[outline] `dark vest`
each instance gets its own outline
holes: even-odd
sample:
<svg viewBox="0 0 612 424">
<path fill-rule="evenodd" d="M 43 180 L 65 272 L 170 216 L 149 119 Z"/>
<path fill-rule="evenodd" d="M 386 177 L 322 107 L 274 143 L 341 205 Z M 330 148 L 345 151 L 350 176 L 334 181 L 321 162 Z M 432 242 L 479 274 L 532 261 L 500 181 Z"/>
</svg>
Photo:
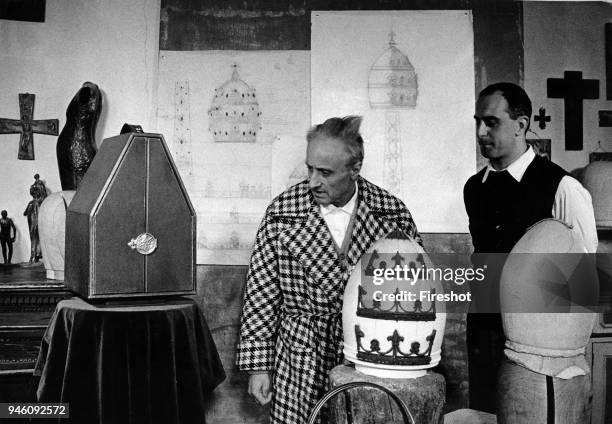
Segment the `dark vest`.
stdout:
<svg viewBox="0 0 612 424">
<path fill-rule="evenodd" d="M 482 183 L 486 167 L 469 179 L 464 188 L 464 200 L 469 219 L 469 227 L 474 247 L 476 253 L 508 253 L 530 226 L 543 219 L 552 217 L 552 209 L 557 189 L 562 178 L 569 174 L 559 166 L 540 156 L 536 156 L 524 173 L 522 180 L 518 183 L 508 172 L 498 173 L 490 172 L 486 181 Z"/>
</svg>

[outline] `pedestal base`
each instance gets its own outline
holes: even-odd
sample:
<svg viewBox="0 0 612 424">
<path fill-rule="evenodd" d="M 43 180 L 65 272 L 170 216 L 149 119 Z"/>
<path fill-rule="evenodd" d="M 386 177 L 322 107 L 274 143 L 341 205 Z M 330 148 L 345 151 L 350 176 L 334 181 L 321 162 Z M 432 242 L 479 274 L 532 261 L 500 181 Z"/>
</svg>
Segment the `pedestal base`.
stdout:
<svg viewBox="0 0 612 424">
<path fill-rule="evenodd" d="M 499 424 L 512 424 L 531 423 L 535 424 L 553 422 L 557 424 L 587 424 L 591 422 L 591 387 L 589 375 L 577 376 L 571 379 L 551 378 L 552 387 L 547 386 L 547 377 L 505 360 L 501 367 L 498 388 L 498 409 L 497 418 Z"/>
<path fill-rule="evenodd" d="M 351 382 L 363 381 L 378 384 L 392 391 L 404 401 L 416 422 L 420 424 L 443 424 L 443 410 L 445 399 L 445 381 L 442 375 L 430 371 L 425 375 L 418 378 L 381 378 L 364 374 L 356 370 L 351 366 L 341 365 L 334 368 L 330 374 L 330 381 L 332 387 Z M 330 423 L 345 423 L 347 412 L 352 414 L 353 422 L 396 423 L 404 423 L 399 411 L 385 393 L 367 388 L 357 388 L 349 391 L 346 397 L 340 396 L 330 404 Z"/>
<path fill-rule="evenodd" d="M 64 280 L 65 238 L 66 212 L 69 205 L 76 191 L 70 190 L 58 192 L 53 193 L 46 198 L 42 204 L 39 211 L 39 233 L 44 265 L 47 271 L 47 279 Z"/>
</svg>

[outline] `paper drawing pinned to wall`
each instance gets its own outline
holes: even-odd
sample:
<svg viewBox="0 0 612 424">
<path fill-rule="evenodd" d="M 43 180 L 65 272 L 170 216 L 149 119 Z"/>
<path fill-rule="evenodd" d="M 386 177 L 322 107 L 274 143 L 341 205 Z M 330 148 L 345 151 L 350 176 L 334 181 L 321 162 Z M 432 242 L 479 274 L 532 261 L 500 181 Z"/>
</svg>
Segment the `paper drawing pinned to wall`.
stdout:
<svg viewBox="0 0 612 424">
<path fill-rule="evenodd" d="M 422 232 L 467 232 L 467 221 L 462 195 L 463 184 L 476 171 L 473 121 L 468 118 L 475 101 L 473 16 L 468 10 L 335 11 L 319 11 L 311 16 L 311 49 L 310 53 L 311 115 L 313 123 L 322 122 L 330 116 L 356 114 L 364 116 L 361 130 L 365 143 L 365 158 L 361 173 L 367 179 L 396 195 L 405 203 Z M 436 208 L 431 207 L 432 194 L 436 201 Z M 358 50 L 361 54 L 341 54 Z M 443 115 L 444 125 L 437 125 Z"/>
<path fill-rule="evenodd" d="M 256 96 L 255 90 L 240 78 L 238 71 L 238 65 L 234 64 L 231 78 L 215 90 L 211 106 L 208 112 L 211 132 L 215 142 L 232 142 L 255 143 L 257 139 L 257 135 L 262 128 L 260 118 L 261 114 Z"/>
</svg>

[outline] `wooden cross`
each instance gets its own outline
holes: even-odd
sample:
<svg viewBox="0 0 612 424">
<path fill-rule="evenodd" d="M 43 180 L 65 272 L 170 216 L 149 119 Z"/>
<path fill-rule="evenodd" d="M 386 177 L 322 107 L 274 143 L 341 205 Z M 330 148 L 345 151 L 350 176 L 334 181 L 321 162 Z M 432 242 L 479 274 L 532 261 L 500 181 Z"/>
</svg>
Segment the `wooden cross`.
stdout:
<svg viewBox="0 0 612 424">
<path fill-rule="evenodd" d="M 33 120 L 33 116 L 35 95 L 27 93 L 19 93 L 20 120 L 0 118 L 0 134 L 12 134 L 21 133 L 19 146 L 18 159 L 23 160 L 34 160 L 34 152 L 33 133 L 52 135 L 58 135 L 58 131 L 59 123 L 58 119 L 40 120 Z"/>
<path fill-rule="evenodd" d="M 546 128 L 546 122 L 550 122 L 551 121 L 551 117 L 546 115 L 546 111 L 545 108 L 541 107 L 540 106 L 538 115 L 534 115 L 534 121 L 539 122 L 539 128 L 543 130 L 544 129 Z"/>
<path fill-rule="evenodd" d="M 576 71 L 564 71 L 564 79 L 552 78 L 547 78 L 547 94 L 549 98 L 564 98 L 565 130 L 565 150 L 583 150 L 583 99 L 599 99 L 599 80 L 582 80 L 582 72 Z"/>
</svg>

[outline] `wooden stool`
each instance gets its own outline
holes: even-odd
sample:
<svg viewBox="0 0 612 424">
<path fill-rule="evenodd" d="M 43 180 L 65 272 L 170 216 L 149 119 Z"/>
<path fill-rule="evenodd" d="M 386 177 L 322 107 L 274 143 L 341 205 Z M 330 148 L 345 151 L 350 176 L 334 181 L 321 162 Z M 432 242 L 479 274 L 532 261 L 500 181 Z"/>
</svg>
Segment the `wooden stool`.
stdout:
<svg viewBox="0 0 612 424">
<path fill-rule="evenodd" d="M 442 375 L 430 371 L 425 376 L 413 379 L 399 379 L 381 378 L 367 375 L 355 370 L 352 366 L 341 365 L 334 368 L 330 374 L 331 387 L 335 387 L 347 383 L 363 381 L 380 385 L 392 391 L 404 402 L 417 423 L 422 424 L 443 424 L 443 410 L 445 399 L 445 381 Z M 348 392 L 347 396 L 337 398 L 330 406 L 330 423 L 362 422 L 367 423 L 383 423 L 387 424 L 404 422 L 399 411 L 387 397 L 385 393 L 364 388 L 356 388 Z M 352 421 L 347 417 L 352 416 Z"/>
</svg>

